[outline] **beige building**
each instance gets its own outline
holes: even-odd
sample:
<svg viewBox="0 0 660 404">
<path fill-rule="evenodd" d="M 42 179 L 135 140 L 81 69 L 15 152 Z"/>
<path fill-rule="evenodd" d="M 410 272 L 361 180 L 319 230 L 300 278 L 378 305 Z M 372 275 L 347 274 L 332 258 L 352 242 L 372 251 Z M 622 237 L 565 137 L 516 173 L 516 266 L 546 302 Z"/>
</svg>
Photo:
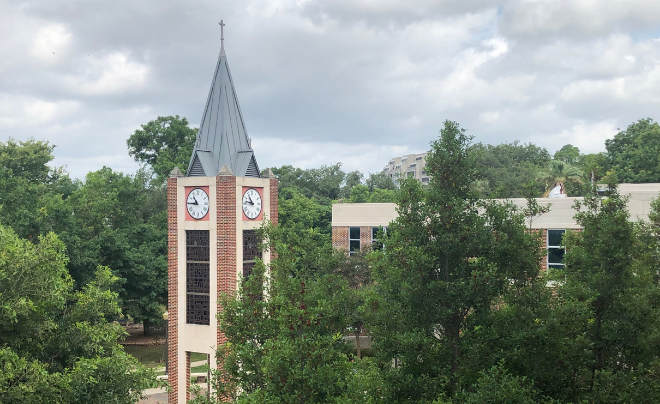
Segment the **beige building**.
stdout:
<svg viewBox="0 0 660 404">
<path fill-rule="evenodd" d="M 418 180 L 423 183 L 429 183 L 429 177 L 425 169 L 427 152 L 420 154 L 412 154 L 391 159 L 384 168 L 384 172 L 392 179 L 398 187 L 398 179 L 407 176 Z"/>
<path fill-rule="evenodd" d="M 362 204 L 334 204 L 332 210 L 332 237 L 333 247 L 347 250 L 351 252 L 368 248 L 376 241 L 376 233 L 380 227 L 385 228 L 398 216 L 395 203 L 364 203 Z M 564 249 L 561 245 L 562 236 L 566 229 L 578 230 L 582 228 L 575 221 L 574 216 L 576 212 L 572 207 L 575 201 L 584 199 L 580 197 L 560 197 L 556 198 L 537 198 L 539 205 L 544 206 L 551 204 L 549 212 L 537 218 L 532 222 L 531 227 L 542 232 L 548 253 L 543 262 L 543 268 L 563 266 L 562 260 Z M 658 198 L 660 191 L 660 183 L 653 184 L 620 184 L 619 190 L 622 195 L 629 197 L 628 206 L 631 221 L 643 220 L 647 222 L 651 200 Z M 523 197 L 506 200 L 522 208 L 526 205 L 526 201 Z"/>
</svg>

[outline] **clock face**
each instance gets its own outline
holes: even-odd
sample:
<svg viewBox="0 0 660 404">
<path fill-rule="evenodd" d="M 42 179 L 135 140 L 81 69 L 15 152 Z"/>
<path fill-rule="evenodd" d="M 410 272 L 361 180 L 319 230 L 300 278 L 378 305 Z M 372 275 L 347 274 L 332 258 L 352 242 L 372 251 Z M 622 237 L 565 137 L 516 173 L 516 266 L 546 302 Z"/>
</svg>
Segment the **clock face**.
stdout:
<svg viewBox="0 0 660 404">
<path fill-rule="evenodd" d="M 245 191 L 242 199 L 243 212 L 248 219 L 254 219 L 258 217 L 261 212 L 262 206 L 262 202 L 260 194 L 255 189 L 251 188 Z"/>
<path fill-rule="evenodd" d="M 197 220 L 204 218 L 208 214 L 209 208 L 209 197 L 205 190 L 199 188 L 195 188 L 189 192 L 186 202 L 187 210 L 191 217 Z"/>
</svg>

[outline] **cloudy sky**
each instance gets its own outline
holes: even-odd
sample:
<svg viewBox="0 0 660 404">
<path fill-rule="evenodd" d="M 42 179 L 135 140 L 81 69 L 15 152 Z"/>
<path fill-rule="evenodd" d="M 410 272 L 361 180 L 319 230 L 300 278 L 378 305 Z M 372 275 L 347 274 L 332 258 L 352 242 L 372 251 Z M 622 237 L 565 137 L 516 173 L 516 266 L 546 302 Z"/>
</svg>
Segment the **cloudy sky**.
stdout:
<svg viewBox="0 0 660 404">
<path fill-rule="evenodd" d="M 246 123 L 261 168 L 289 164 L 305 168 L 341 162 L 347 170 L 378 172 L 391 157 L 425 151 L 446 118 L 460 122 L 477 141 L 494 144 L 518 140 L 542 145 L 552 152 L 569 142 L 586 152 L 604 151 L 604 140 L 642 117 L 660 118 L 660 0 L 247 0 L 0 0 L 0 139 L 46 139 L 57 146 L 55 165 L 66 165 L 69 172 L 78 178 L 105 165 L 129 173 L 138 167 L 127 154 L 126 140 L 140 125 L 158 117 L 179 114 L 198 127 L 220 47 L 219 19 L 225 20 L 225 48 Z"/>
</svg>

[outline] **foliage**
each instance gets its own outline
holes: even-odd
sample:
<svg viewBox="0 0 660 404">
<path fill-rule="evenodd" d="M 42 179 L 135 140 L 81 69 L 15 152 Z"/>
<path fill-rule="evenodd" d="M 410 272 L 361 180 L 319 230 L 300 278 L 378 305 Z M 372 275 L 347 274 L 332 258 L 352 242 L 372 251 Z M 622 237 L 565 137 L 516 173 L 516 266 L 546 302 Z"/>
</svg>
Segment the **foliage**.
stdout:
<svg viewBox="0 0 660 404">
<path fill-rule="evenodd" d="M 553 155 L 554 160 L 563 162 L 572 165 L 579 165 L 581 161 L 582 157 L 579 148 L 574 146 L 570 144 L 566 144 Z"/>
<path fill-rule="evenodd" d="M 657 312 L 660 307 L 660 289 L 654 279 L 657 275 L 657 262 L 653 265 L 647 265 L 648 261 L 641 258 L 647 253 L 641 246 L 633 225 L 628 219 L 626 207 L 627 199 L 619 194 L 614 184 L 610 184 L 606 198 L 600 198 L 594 193 L 586 197 L 584 202 L 576 202 L 576 220 L 585 230 L 567 234 L 566 239 L 567 252 L 565 257 L 566 271 L 557 271 L 556 279 L 561 280 L 557 289 L 557 296 L 560 302 L 571 307 L 571 311 L 580 314 L 573 330 L 582 334 L 586 340 L 578 360 L 568 365 L 573 366 L 573 392 L 565 398 L 576 401 L 585 399 L 609 403 L 613 393 L 609 387 L 618 386 L 617 397 L 635 396 L 633 380 L 639 380 L 640 385 L 656 385 L 654 370 L 657 366 L 659 340 Z M 660 400 L 660 390 L 650 389 L 645 399 L 652 403 Z M 565 319 L 577 318 L 568 312 Z"/>
<path fill-rule="evenodd" d="M 53 226 L 66 244 L 70 260 L 68 267 L 71 274 L 80 286 L 86 284 L 94 273 L 95 268 L 100 265 L 109 266 L 122 281 L 118 289 L 124 313 L 129 315 L 139 322 L 144 321 L 147 334 L 151 322 L 161 322 L 162 306 L 166 303 L 167 289 L 165 188 L 150 185 L 148 172 L 140 171 L 134 176 L 125 175 L 105 167 L 98 171 L 89 173 L 83 185 L 70 195 L 67 208 L 71 211 L 66 222 L 61 221 Z"/>
<path fill-rule="evenodd" d="M 509 374 L 504 365 L 504 361 L 487 370 L 480 372 L 480 376 L 476 384 L 472 385 L 469 390 L 464 389 L 459 392 L 453 400 L 438 398 L 433 404 L 449 404 L 453 403 L 470 404 L 480 404 L 484 403 L 495 404 L 524 404 L 551 403 L 551 400 L 545 400 L 541 398 L 538 390 L 534 388 L 532 381 L 523 376 L 523 377 L 516 376 Z"/>
<path fill-rule="evenodd" d="M 660 125 L 650 118 L 646 118 L 629 125 L 625 131 L 620 132 L 611 139 L 606 140 L 605 145 L 607 150 L 607 154 L 612 166 L 612 170 L 616 172 L 620 181 L 628 183 L 655 183 L 660 182 Z"/>
<path fill-rule="evenodd" d="M 475 179 L 474 185 L 482 198 L 508 198 L 521 197 L 525 194 L 526 184 L 536 179 L 536 173 L 550 162 L 550 156 L 547 150 L 529 143 L 521 144 L 517 141 L 512 143 L 505 143 L 497 145 L 487 145 L 480 143 L 469 146 L 469 152 L 475 156 L 475 162 L 481 169 L 481 177 Z M 539 196 L 544 189 L 538 183 L 535 196 Z"/>
<path fill-rule="evenodd" d="M 125 353 L 117 341 L 123 334 L 121 327 L 111 322 L 120 311 L 116 294 L 110 289 L 117 280 L 107 268 L 99 268 L 94 279 L 78 292 L 72 289 L 72 281 L 65 268 L 64 246 L 53 233 L 39 237 L 37 245 L 19 238 L 10 229 L 0 226 L 0 348 L 0 403 L 37 403 L 48 402 L 71 403 L 105 402 L 114 403 L 135 403 L 140 397 L 143 389 L 152 385 L 153 374 L 137 364 L 136 360 Z"/>
<path fill-rule="evenodd" d="M 68 258 L 67 269 L 76 282 L 75 287 L 79 289 L 92 280 L 99 265 L 109 266 L 122 280 L 113 287 L 119 292 L 125 314 L 129 314 L 137 321 L 146 320 L 145 328 L 148 332 L 150 321 L 161 321 L 161 307 L 166 301 L 166 233 L 165 188 L 150 184 L 151 174 L 145 170 L 140 170 L 133 177 L 115 172 L 107 167 L 87 175 L 85 182 L 73 182 L 59 169 L 52 169 L 47 165 L 52 159 L 53 146 L 45 142 L 34 141 L 20 142 L 10 141 L 0 144 L 0 217 L 1 223 L 12 228 L 19 236 L 35 241 L 41 236 L 54 231 L 65 244 Z"/>
<path fill-rule="evenodd" d="M 223 396 L 239 403 L 276 403 L 333 402 L 344 394 L 350 371 L 350 364 L 347 357 L 348 347 L 341 335 L 346 326 L 346 286 L 343 280 L 329 271 L 322 273 L 313 273 L 298 265 L 296 250 L 281 242 L 281 234 L 277 228 L 269 228 L 266 233 L 269 241 L 268 247 L 277 251 L 277 255 L 271 262 L 269 270 L 259 261 L 252 275 L 242 283 L 237 296 L 223 296 L 221 300 L 220 329 L 226 336 L 228 342 L 218 347 L 218 357 L 222 358 L 221 371 L 216 372 L 214 381 L 217 393 L 213 394 L 211 402 L 219 402 Z M 200 397 L 194 402 L 201 403 L 207 402 L 206 397 Z"/>
<path fill-rule="evenodd" d="M 161 184 L 165 181 L 172 169 L 177 166 L 184 172 L 186 171 L 191 157 L 197 133 L 197 129 L 189 127 L 188 119 L 177 116 L 160 117 L 143 125 L 130 136 L 127 141 L 130 156 L 134 157 L 135 161 L 149 165 L 155 174 L 157 182 Z"/>
<path fill-rule="evenodd" d="M 59 169 L 52 169 L 47 165 L 53 158 L 52 154 L 54 146 L 45 141 L 30 140 L 23 142 L 10 139 L 5 143 L 0 142 L 0 221 L 4 224 L 13 228 L 16 233 L 22 237 L 36 239 L 40 234 L 44 234 L 51 230 L 45 218 L 47 207 L 59 204 L 76 188 L 72 181 Z"/>
<path fill-rule="evenodd" d="M 330 166 L 322 166 L 316 169 L 311 169 L 305 170 L 286 165 L 279 168 L 273 168 L 273 172 L 278 177 L 280 189 L 295 188 L 302 194 L 308 198 L 317 199 L 322 205 L 329 205 L 331 200 L 337 199 L 341 194 L 346 175 L 341 169 L 341 162 Z"/>
<path fill-rule="evenodd" d="M 511 283 L 523 286 L 535 278 L 538 270 L 537 252 L 527 247 L 535 246 L 535 239 L 525 232 L 523 215 L 516 213 L 511 205 L 481 202 L 471 185 L 478 177 L 475 153 L 469 152 L 470 137 L 456 123 L 447 121 L 427 157 L 427 170 L 431 176 L 429 188 L 423 188 L 417 181 L 403 180 L 397 209 L 400 216 L 389 226 L 384 249 L 372 253 L 374 287 L 365 305 L 368 316 L 367 325 L 374 339 L 374 350 L 384 369 L 386 402 L 414 402 L 431 401 L 442 394 L 453 395 L 458 393 L 464 384 L 468 386 L 472 368 L 464 359 L 468 326 L 475 328 L 491 312 L 493 303 Z M 385 366 L 396 359 L 396 367 Z"/>
<path fill-rule="evenodd" d="M 582 177 L 583 173 L 580 168 L 560 160 L 552 160 L 545 168 L 539 171 L 538 178 L 544 182 L 545 190 L 544 198 L 546 197 L 553 188 L 559 185 L 564 185 L 565 187 L 564 191 L 567 192 L 570 190 L 569 185 L 579 184 L 583 183 Z"/>
</svg>

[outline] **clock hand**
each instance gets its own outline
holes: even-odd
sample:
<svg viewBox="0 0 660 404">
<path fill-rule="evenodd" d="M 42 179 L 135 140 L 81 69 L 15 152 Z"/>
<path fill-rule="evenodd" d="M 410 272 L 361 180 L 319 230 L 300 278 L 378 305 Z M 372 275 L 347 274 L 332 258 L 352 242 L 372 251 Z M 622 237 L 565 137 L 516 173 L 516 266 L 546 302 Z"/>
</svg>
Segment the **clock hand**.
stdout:
<svg viewBox="0 0 660 404">
<path fill-rule="evenodd" d="M 254 202 L 252 201 L 250 196 L 248 194 L 249 202 L 251 205 L 254 205 Z"/>
</svg>

